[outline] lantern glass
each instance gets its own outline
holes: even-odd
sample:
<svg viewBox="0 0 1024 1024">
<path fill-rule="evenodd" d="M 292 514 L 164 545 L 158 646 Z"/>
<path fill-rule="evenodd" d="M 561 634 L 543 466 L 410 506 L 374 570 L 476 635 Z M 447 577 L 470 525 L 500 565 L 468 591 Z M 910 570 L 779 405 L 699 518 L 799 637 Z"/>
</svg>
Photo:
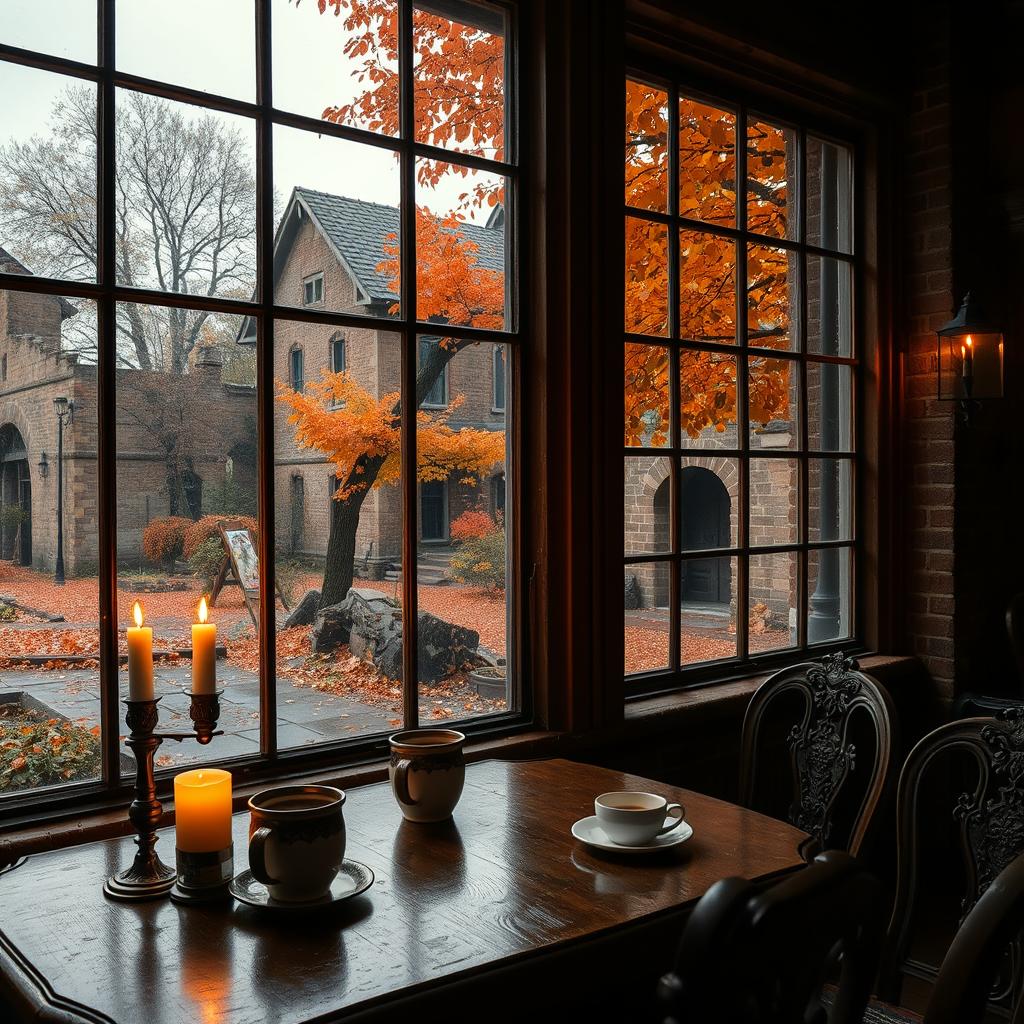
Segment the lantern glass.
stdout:
<svg viewBox="0 0 1024 1024">
<path fill-rule="evenodd" d="M 939 334 L 939 399 L 983 399 L 1003 397 L 1003 334 L 994 332 L 972 332 Z"/>
</svg>

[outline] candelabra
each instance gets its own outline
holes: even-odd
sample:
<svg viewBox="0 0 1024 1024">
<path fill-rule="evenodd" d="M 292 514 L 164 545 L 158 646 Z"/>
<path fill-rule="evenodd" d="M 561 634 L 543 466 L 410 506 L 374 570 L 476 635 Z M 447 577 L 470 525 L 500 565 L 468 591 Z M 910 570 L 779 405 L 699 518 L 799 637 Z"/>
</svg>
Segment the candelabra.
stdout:
<svg viewBox="0 0 1024 1024">
<path fill-rule="evenodd" d="M 145 700 L 124 699 L 129 735 L 125 742 L 136 758 L 135 796 L 127 813 L 135 830 L 137 850 L 132 865 L 108 878 L 104 885 L 104 893 L 115 900 L 136 901 L 166 895 L 175 884 L 177 873 L 161 861 L 155 850 L 156 833 L 162 814 L 162 805 L 156 795 L 154 764 L 156 751 L 165 739 L 177 740 L 194 739 L 204 745 L 223 731 L 215 729 L 220 712 L 219 698 L 221 690 L 211 693 L 191 694 L 190 717 L 195 728 L 190 732 L 156 732 L 159 718 L 158 705 L 160 698 Z"/>
</svg>

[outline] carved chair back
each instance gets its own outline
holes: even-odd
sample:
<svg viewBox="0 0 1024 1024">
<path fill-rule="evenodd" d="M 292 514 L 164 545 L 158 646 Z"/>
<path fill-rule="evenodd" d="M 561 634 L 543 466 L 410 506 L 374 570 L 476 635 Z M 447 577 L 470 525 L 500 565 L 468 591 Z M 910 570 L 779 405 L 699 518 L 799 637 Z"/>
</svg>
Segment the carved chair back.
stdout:
<svg viewBox="0 0 1024 1024">
<path fill-rule="evenodd" d="M 816 662 L 798 664 L 774 674 L 759 687 L 747 708 L 742 730 L 740 796 L 743 805 L 756 810 L 762 741 L 768 713 L 782 698 L 796 694 L 804 698 L 802 715 L 787 735 L 792 783 L 792 800 L 787 817 L 791 823 L 812 835 L 820 850 L 836 845 L 833 834 L 835 804 L 855 771 L 863 795 L 851 826 L 846 848 L 853 856 L 860 853 L 877 821 L 876 812 L 890 791 L 894 775 L 895 711 L 890 696 L 873 678 L 857 670 L 856 662 L 839 652 Z M 854 739 L 850 724 L 855 715 L 865 716 L 874 738 L 871 764 L 863 764 L 864 756 Z"/>
<path fill-rule="evenodd" d="M 948 812 L 957 826 L 958 844 L 965 871 L 965 886 L 960 903 L 960 927 L 1000 874 L 1024 852 L 1024 708 L 1010 708 L 992 717 L 962 719 L 945 724 L 923 738 L 910 753 L 900 776 L 897 798 L 897 882 L 893 911 L 887 933 L 879 991 L 887 998 L 897 1000 L 904 971 L 932 977 L 935 970 L 907 958 L 921 899 L 923 856 L 937 854 L 925 841 L 925 825 L 935 817 L 925 785 L 936 770 L 950 771 L 950 754 L 966 755 L 977 766 L 977 778 L 972 790 L 949 795 Z M 998 1003 L 1012 1001 L 1021 990 L 1021 943 L 1014 941 L 1009 948 L 1009 960 L 1004 960 L 1001 980 L 990 996 Z"/>
<path fill-rule="evenodd" d="M 837 850 L 819 855 L 811 865 L 764 891 L 739 878 L 722 879 L 707 891 L 686 923 L 672 971 L 661 979 L 657 994 L 666 1014 L 665 1024 L 793 1024 L 796 1020 L 848 1024 L 862 1020 L 877 965 L 883 920 L 881 888 L 876 879 L 855 859 Z M 842 954 L 839 988 L 823 999 L 823 989 Z"/>
</svg>

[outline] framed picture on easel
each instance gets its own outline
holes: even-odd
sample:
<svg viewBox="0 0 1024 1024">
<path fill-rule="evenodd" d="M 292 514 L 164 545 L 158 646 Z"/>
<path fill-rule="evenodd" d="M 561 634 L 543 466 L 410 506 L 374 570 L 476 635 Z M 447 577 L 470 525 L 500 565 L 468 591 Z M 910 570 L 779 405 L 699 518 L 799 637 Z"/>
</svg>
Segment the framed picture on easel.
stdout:
<svg viewBox="0 0 1024 1024">
<path fill-rule="evenodd" d="M 251 530 L 240 521 L 226 520 L 217 524 L 225 554 L 210 594 L 210 606 L 214 607 L 224 585 L 237 585 L 241 590 L 247 609 L 254 624 L 258 627 L 259 615 L 259 559 L 256 540 Z M 278 586 L 277 591 L 285 610 L 291 606 Z"/>
</svg>

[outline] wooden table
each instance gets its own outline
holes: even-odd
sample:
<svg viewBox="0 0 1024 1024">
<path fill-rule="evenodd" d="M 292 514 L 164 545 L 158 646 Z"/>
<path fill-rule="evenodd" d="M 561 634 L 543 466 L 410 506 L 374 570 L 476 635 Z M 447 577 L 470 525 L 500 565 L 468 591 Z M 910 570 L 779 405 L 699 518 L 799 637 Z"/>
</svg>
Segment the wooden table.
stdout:
<svg viewBox="0 0 1024 1024">
<path fill-rule="evenodd" d="M 220 909 L 178 906 L 166 900 L 133 905 L 109 901 L 101 893 L 102 880 L 131 859 L 131 840 L 119 839 L 35 855 L 0 876 L 0 995 L 20 1014 L 41 1020 L 165 1024 L 381 1020 L 474 1019 L 491 1021 L 537 1004 L 543 986 L 577 999 L 596 979 L 627 978 L 633 970 L 656 978 L 671 957 L 683 915 L 711 884 L 729 874 L 764 880 L 797 869 L 803 833 L 783 823 L 717 800 L 619 772 L 558 760 L 519 763 L 485 762 L 468 766 L 465 792 L 452 822 L 433 827 L 403 822 L 386 783 L 348 791 L 348 856 L 372 867 L 377 881 L 366 894 L 316 916 L 278 917 L 236 903 Z M 695 836 L 672 853 L 628 858 L 594 854 L 570 837 L 571 823 L 591 812 L 594 795 L 614 789 L 648 789 L 685 804 Z M 246 866 L 247 814 L 235 816 L 236 871 Z M 173 830 L 166 830 L 158 846 L 165 860 L 173 862 Z"/>
</svg>

